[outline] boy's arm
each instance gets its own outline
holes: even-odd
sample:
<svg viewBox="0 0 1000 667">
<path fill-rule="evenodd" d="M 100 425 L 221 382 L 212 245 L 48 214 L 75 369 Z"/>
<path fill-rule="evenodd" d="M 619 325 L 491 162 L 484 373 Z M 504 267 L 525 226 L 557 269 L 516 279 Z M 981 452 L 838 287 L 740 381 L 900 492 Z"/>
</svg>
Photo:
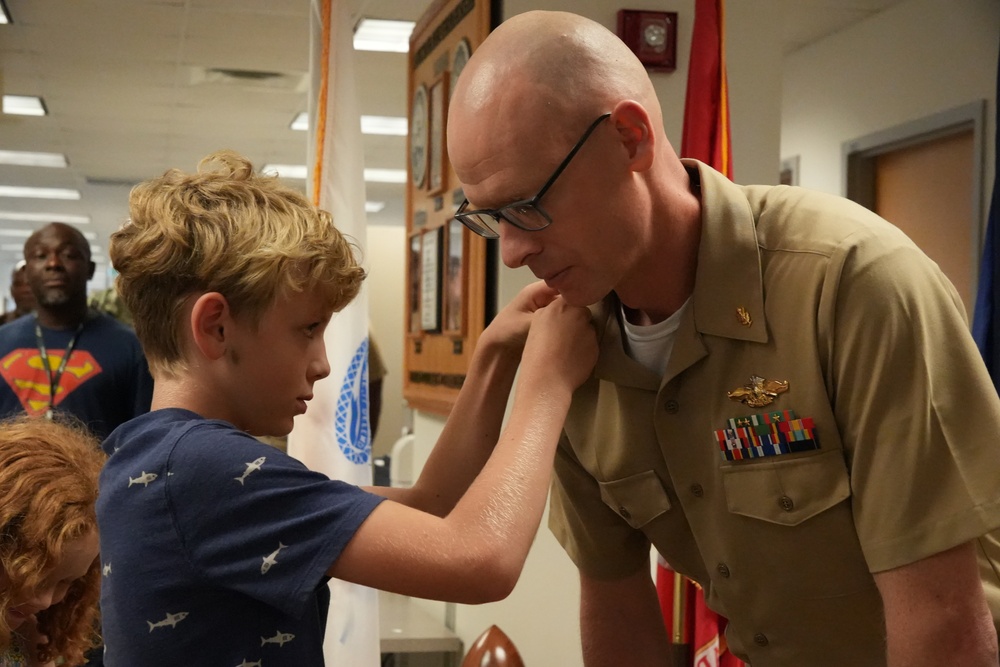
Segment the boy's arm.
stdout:
<svg viewBox="0 0 1000 667">
<path fill-rule="evenodd" d="M 368 518 L 327 573 L 342 579 L 407 595 L 474 603 L 504 598 L 515 584 L 539 524 L 551 476 L 552 460 L 573 391 L 587 378 L 597 358 L 596 339 L 587 309 L 570 307 L 560 299 L 534 313 L 509 421 L 498 441 L 489 442 L 502 417 L 506 393 L 488 385 L 487 378 L 508 387 L 514 370 L 505 356 L 476 370 L 485 374 L 471 398 L 457 403 L 453 414 L 461 423 L 448 434 L 442 434 L 443 454 L 436 448 L 428 482 L 421 476 L 420 484 L 447 483 L 446 493 L 416 492 L 421 499 L 430 498 L 433 509 L 448 512 L 443 517 L 394 502 L 381 503 Z M 458 439 L 464 434 L 472 439 L 474 453 L 465 454 Z M 489 413 L 486 418 L 472 411 L 482 408 Z M 477 477 L 478 460 L 486 461 Z M 450 513 L 445 507 L 459 497 Z M 459 457 L 454 468 L 448 457 Z M 459 478 L 457 483 L 446 478 L 453 474 Z"/>
<path fill-rule="evenodd" d="M 504 413 L 528 332 L 532 314 L 552 301 L 557 294 L 539 281 L 524 288 L 494 319 L 479 339 L 464 383 L 440 436 L 416 482 L 411 488 L 372 487 L 367 490 L 408 506 L 444 517 L 455 505 L 484 466 L 499 438 Z"/>
</svg>

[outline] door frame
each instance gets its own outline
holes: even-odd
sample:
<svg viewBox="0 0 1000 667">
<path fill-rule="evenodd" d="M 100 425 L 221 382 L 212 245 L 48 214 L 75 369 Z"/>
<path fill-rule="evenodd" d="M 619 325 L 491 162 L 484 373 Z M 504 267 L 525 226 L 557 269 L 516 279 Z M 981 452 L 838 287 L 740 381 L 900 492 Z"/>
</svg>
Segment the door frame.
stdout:
<svg viewBox="0 0 1000 667">
<path fill-rule="evenodd" d="M 982 99 L 973 102 L 844 142 L 842 146 L 842 179 L 846 197 L 872 210 L 875 206 L 875 162 L 879 155 L 972 130 L 973 136 L 972 193 L 971 246 L 968 251 L 972 276 L 972 303 L 975 303 L 983 241 L 985 233 L 984 205 L 983 201 L 985 124 L 986 100 Z"/>
</svg>

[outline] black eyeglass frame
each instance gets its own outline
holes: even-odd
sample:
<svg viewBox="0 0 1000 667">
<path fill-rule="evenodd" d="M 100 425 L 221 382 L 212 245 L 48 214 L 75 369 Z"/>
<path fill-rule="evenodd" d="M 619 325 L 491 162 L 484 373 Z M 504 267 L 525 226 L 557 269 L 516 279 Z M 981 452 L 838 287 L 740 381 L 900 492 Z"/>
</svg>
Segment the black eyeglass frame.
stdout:
<svg viewBox="0 0 1000 667">
<path fill-rule="evenodd" d="M 499 234 L 488 227 L 471 219 L 471 216 L 488 216 L 493 218 L 499 226 L 501 221 L 505 221 L 524 231 L 539 231 L 549 226 L 552 222 L 551 218 L 539 203 L 542 198 L 555 182 L 600 123 L 610 117 L 611 113 L 604 113 L 592 122 L 575 145 L 534 197 L 529 199 L 517 201 L 497 209 L 479 209 L 471 211 L 465 211 L 469 204 L 468 198 L 463 200 L 454 217 L 473 232 L 488 239 L 494 239 L 499 238 Z M 506 211 L 517 208 L 530 208 L 536 211 L 546 222 L 541 227 L 527 227 L 512 215 L 507 215 Z"/>
</svg>

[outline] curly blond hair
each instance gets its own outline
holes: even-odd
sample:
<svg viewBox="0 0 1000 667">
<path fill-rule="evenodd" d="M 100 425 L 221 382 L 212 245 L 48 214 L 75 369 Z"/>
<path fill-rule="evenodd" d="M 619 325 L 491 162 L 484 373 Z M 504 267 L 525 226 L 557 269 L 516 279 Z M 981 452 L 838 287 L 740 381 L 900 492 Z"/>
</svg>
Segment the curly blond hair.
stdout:
<svg viewBox="0 0 1000 667">
<path fill-rule="evenodd" d="M 300 192 L 280 184 L 276 177 L 255 174 L 251 162 L 233 151 L 219 151 L 201 160 L 196 173 L 189 174 L 173 169 L 158 178 L 137 185 L 130 194 L 130 220 L 111 236 L 110 253 L 112 264 L 119 273 L 115 285 L 134 319 L 134 326 L 154 375 L 173 374 L 185 367 L 182 348 L 182 315 L 187 299 L 194 294 L 217 291 L 225 297 L 234 315 L 255 326 L 280 294 L 317 288 L 325 306 L 337 312 L 356 296 L 366 274 L 359 264 L 356 246 L 335 228 L 330 215 L 312 205 Z"/>
<path fill-rule="evenodd" d="M 7 610 L 39 588 L 67 545 L 97 529 L 96 508 L 99 474 L 105 458 L 96 439 L 79 423 L 66 418 L 56 421 L 21 416 L 0 422 L 0 564 L 8 584 L 0 588 L 0 609 Z M 61 657 L 64 665 L 83 664 L 85 651 L 98 644 L 97 623 L 100 576 L 100 561 L 96 558 L 85 576 L 73 582 L 62 600 L 36 615 L 39 633 L 49 637 L 49 642 L 37 649 L 38 659 L 44 663 Z M 12 643 L 12 632 L 5 614 L 0 614 L 0 649 L 7 649 Z"/>
</svg>

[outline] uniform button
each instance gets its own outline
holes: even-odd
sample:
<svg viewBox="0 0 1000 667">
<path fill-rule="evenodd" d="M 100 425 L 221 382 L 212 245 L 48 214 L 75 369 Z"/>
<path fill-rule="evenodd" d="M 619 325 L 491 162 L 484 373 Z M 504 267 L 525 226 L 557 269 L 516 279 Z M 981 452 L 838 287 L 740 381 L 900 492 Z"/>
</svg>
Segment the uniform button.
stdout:
<svg viewBox="0 0 1000 667">
<path fill-rule="evenodd" d="M 620 506 L 618 512 L 619 510 L 620 515 L 627 520 L 631 518 L 631 516 L 629 512 L 624 506 Z"/>
<path fill-rule="evenodd" d="M 794 502 L 788 495 L 784 495 L 779 498 L 778 503 L 782 510 L 789 512 L 794 509 Z"/>
<path fill-rule="evenodd" d="M 672 399 L 665 402 L 665 410 L 670 414 L 676 414 L 679 410 L 679 403 L 675 400 Z"/>
<path fill-rule="evenodd" d="M 721 563 L 717 565 L 717 570 L 722 577 L 726 578 L 730 578 L 730 571 L 728 567 L 725 563 Z"/>
<path fill-rule="evenodd" d="M 700 498 L 704 495 L 703 487 L 699 484 L 696 483 L 691 485 L 690 491 L 693 495 Z"/>
<path fill-rule="evenodd" d="M 756 633 L 753 638 L 755 643 L 759 646 L 767 646 L 769 642 L 767 637 L 762 633 Z"/>
</svg>

